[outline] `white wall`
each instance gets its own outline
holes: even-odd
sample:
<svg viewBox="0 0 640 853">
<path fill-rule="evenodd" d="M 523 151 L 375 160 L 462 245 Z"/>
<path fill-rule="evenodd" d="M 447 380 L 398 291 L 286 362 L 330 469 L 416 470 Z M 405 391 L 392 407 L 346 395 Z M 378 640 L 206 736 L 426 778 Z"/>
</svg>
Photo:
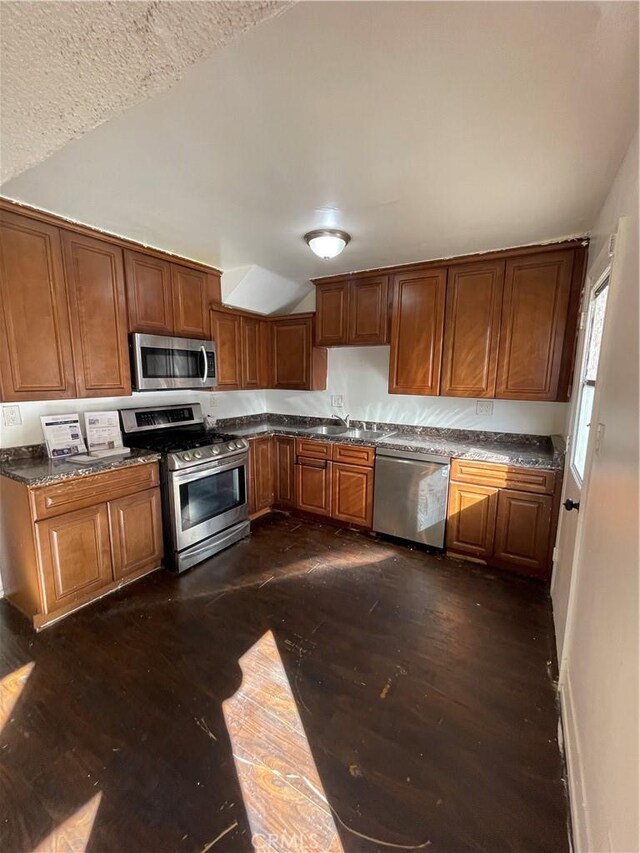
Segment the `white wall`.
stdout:
<svg viewBox="0 0 640 853">
<path fill-rule="evenodd" d="M 10 427 L 4 425 L 4 419 L 0 416 L 0 448 L 12 447 L 25 444 L 36 444 L 43 442 L 40 415 L 79 412 L 83 423 L 82 414 L 87 411 L 112 410 L 130 407 L 178 404 L 184 402 L 201 402 L 204 413 L 220 418 L 265 412 L 265 400 L 263 391 L 220 392 L 215 393 L 180 391 L 163 391 L 159 392 L 135 393 L 129 397 L 102 398 L 52 401 L 37 401 L 19 404 L 22 426 Z"/>
<path fill-rule="evenodd" d="M 610 288 L 592 422 L 604 424 L 604 436 L 598 453 L 592 452 L 592 464 L 582 489 L 576 563 L 574 567 L 560 681 L 571 790 L 575 848 L 579 851 L 635 851 L 639 849 L 638 731 L 638 673 L 638 585 L 639 575 L 638 530 L 639 509 L 638 494 L 638 312 L 639 308 L 638 227 L 638 139 L 636 135 L 595 224 L 590 257 L 596 259 L 609 236 L 617 230 L 619 217 L 628 217 L 624 237 L 618 244 Z"/>
<path fill-rule="evenodd" d="M 331 395 L 342 395 L 344 399 L 344 411 L 356 419 L 380 422 L 402 423 L 451 428 L 530 433 L 545 435 L 564 432 L 567 404 L 494 400 L 493 414 L 489 416 L 476 415 L 476 399 L 408 396 L 388 393 L 389 346 L 338 348 L 329 350 L 327 392 L 300 392 L 266 391 L 267 411 L 285 414 L 303 414 L 326 417 L 332 413 Z"/>
</svg>

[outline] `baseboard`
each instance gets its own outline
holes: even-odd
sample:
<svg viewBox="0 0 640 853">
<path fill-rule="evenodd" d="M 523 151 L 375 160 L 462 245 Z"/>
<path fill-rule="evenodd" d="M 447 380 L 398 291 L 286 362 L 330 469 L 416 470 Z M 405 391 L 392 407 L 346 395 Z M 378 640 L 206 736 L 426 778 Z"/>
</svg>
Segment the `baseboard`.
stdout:
<svg viewBox="0 0 640 853">
<path fill-rule="evenodd" d="M 589 843 L 590 834 L 588 822 L 588 810 L 582 763 L 582 756 L 569 675 L 565 672 L 563 681 L 559 689 L 562 728 L 568 779 L 568 787 L 572 830 L 573 834 L 572 845 L 574 853 L 585 853 L 592 849 Z"/>
</svg>

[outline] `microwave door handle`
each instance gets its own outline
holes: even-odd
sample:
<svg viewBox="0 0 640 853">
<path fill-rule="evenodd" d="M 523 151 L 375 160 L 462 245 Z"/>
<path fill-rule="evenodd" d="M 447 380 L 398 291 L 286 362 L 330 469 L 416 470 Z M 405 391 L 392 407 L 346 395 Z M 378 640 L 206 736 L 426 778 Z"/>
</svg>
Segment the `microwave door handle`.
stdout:
<svg viewBox="0 0 640 853">
<path fill-rule="evenodd" d="M 203 374 L 201 378 L 203 383 L 206 383 L 208 376 L 208 366 L 207 355 L 205 347 L 202 344 L 200 347 L 200 352 L 202 356 L 204 364 Z"/>
</svg>

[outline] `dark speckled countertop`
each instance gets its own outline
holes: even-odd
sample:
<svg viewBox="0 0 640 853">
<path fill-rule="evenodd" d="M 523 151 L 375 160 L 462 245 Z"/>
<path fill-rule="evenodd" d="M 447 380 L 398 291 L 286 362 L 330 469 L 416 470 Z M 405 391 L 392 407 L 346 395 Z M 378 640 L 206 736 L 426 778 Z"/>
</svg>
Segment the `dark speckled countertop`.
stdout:
<svg viewBox="0 0 640 853">
<path fill-rule="evenodd" d="M 42 445 L 32 445 L 21 447 L 0 449 L 0 474 L 32 487 L 51 484 L 84 476 L 156 461 L 160 459 L 159 453 L 133 449 L 128 456 L 106 458 L 102 461 L 83 465 L 76 464 L 60 459 L 50 459 L 46 454 Z"/>
<path fill-rule="evenodd" d="M 335 420 L 276 415 L 269 415 L 261 417 L 251 416 L 243 418 L 219 420 L 216 428 L 238 437 L 250 438 L 268 435 L 288 435 L 344 444 L 352 444 L 441 455 L 449 457 L 505 464 L 522 467 L 562 470 L 564 463 L 564 439 L 560 436 L 536 436 L 523 434 L 501 433 L 436 428 L 394 424 L 373 424 L 369 422 L 353 421 L 352 425 L 359 428 L 373 428 L 384 433 L 384 437 L 374 441 L 349 437 L 344 435 L 332 436 L 309 434 L 309 427 L 328 423 L 337 424 Z"/>
</svg>

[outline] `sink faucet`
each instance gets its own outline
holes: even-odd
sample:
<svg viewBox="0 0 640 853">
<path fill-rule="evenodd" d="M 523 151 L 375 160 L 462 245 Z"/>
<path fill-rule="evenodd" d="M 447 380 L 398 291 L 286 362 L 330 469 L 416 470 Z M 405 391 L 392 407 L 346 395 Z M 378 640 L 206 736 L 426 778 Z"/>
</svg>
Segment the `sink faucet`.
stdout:
<svg viewBox="0 0 640 853">
<path fill-rule="evenodd" d="M 337 419 L 344 425 L 346 429 L 349 429 L 350 418 L 351 417 L 347 414 L 344 418 L 337 414 L 333 413 L 333 417 Z"/>
</svg>

